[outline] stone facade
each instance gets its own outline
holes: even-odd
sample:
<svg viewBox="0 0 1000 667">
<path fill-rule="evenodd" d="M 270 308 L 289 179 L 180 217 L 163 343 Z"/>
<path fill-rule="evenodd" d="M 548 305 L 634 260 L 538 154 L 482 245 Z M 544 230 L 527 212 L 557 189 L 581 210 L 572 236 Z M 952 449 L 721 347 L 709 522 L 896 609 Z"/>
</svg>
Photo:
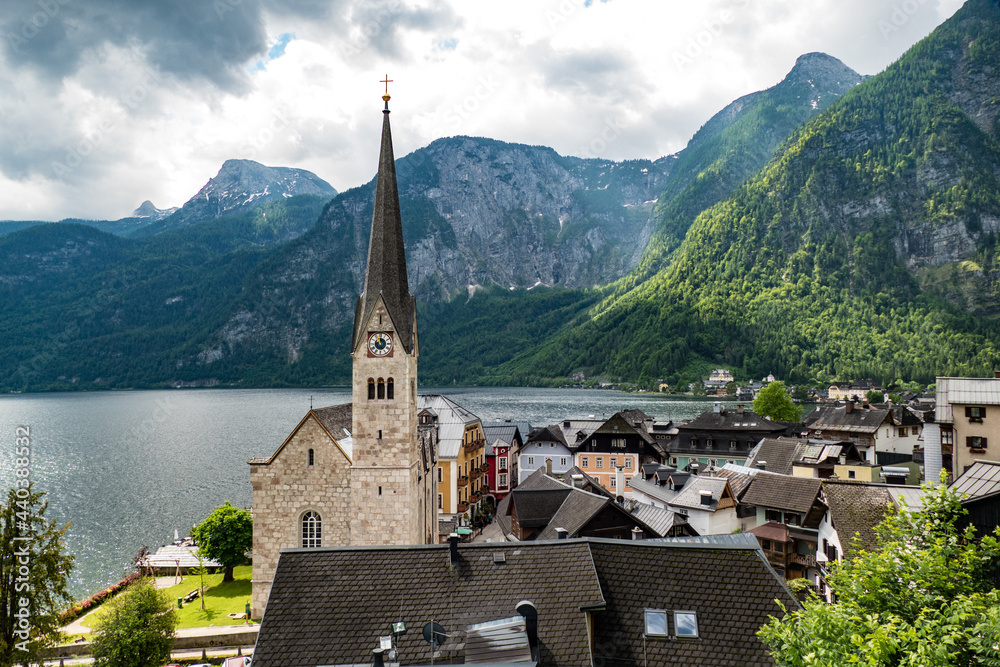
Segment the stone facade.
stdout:
<svg viewBox="0 0 1000 667">
<path fill-rule="evenodd" d="M 251 480 L 254 510 L 252 586 L 252 605 L 254 618 L 259 618 L 266 603 L 281 548 L 302 547 L 302 518 L 309 510 L 319 515 L 321 522 L 321 539 L 324 546 L 341 546 L 350 544 L 350 521 L 345 509 L 351 505 L 351 478 L 350 459 L 337 440 L 320 421 L 320 412 L 311 410 L 298 425 L 270 459 L 255 459 L 251 461 Z M 310 466 L 310 449 L 313 453 Z"/>
</svg>

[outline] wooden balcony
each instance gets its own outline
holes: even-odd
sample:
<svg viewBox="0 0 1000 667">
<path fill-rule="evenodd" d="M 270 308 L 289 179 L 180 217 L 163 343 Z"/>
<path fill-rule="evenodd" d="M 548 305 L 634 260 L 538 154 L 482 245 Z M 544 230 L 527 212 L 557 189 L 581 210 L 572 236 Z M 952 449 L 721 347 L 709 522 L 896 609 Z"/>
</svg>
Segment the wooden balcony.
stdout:
<svg viewBox="0 0 1000 667">
<path fill-rule="evenodd" d="M 485 440 L 476 440 L 471 442 L 463 444 L 463 450 L 467 453 L 471 453 L 479 450 L 483 448 L 485 444 Z"/>
<path fill-rule="evenodd" d="M 464 502 L 459 502 L 457 506 L 457 511 L 461 513 L 467 511 L 469 507 L 469 504 Z"/>
<path fill-rule="evenodd" d="M 799 564 L 806 567 L 817 567 L 817 562 L 815 554 L 800 554 L 796 553 L 791 555 L 790 562 Z"/>
<path fill-rule="evenodd" d="M 469 477 L 464 476 L 460 476 L 457 481 L 457 485 L 460 487 L 467 486 L 469 483 Z"/>
</svg>

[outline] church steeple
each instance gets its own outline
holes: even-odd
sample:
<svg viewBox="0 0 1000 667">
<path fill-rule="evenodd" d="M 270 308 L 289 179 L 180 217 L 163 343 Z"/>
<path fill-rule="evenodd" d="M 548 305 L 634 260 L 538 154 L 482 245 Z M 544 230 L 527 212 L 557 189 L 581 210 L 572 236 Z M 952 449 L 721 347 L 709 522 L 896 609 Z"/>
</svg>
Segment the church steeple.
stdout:
<svg viewBox="0 0 1000 667">
<path fill-rule="evenodd" d="M 390 128 L 388 103 L 390 98 L 386 90 L 379 162 L 370 242 L 364 291 L 357 304 L 352 346 L 352 351 L 357 351 L 366 339 L 365 331 L 380 294 L 397 333 L 398 342 L 406 353 L 412 353 L 415 342 L 414 322 L 415 302 L 409 291 Z"/>
</svg>

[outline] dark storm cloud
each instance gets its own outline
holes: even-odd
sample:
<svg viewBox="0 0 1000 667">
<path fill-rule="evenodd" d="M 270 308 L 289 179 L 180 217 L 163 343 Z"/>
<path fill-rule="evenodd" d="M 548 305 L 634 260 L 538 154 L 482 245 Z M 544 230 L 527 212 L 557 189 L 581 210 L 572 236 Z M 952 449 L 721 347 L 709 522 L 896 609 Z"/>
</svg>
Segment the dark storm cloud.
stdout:
<svg viewBox="0 0 1000 667">
<path fill-rule="evenodd" d="M 77 72 L 86 56 L 108 45 L 140 50 L 152 66 L 181 80 L 204 80 L 224 90 L 238 91 L 248 83 L 244 63 L 267 52 L 267 38 L 259 0 L 51 0 L 9 0 L 0 5 L 0 32 L 3 36 L 3 55 L 8 67 L 29 68 L 43 77 L 62 79 Z"/>
<path fill-rule="evenodd" d="M 442 2 L 436 2 L 429 8 L 409 7 L 400 0 L 379 0 L 371 2 L 357 3 L 351 14 L 351 23 L 355 31 L 360 31 L 360 35 L 367 47 L 377 55 L 398 59 L 406 55 L 402 48 L 399 36 L 401 31 L 406 30 L 434 31 L 451 29 L 461 23 L 451 8 Z"/>
</svg>

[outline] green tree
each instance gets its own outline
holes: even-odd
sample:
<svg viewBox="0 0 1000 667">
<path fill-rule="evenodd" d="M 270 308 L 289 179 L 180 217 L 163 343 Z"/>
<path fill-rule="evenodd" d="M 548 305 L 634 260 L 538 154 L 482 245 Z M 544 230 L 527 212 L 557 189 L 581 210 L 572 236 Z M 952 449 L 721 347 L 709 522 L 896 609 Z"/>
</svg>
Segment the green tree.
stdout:
<svg viewBox="0 0 1000 667">
<path fill-rule="evenodd" d="M 58 634 L 58 611 L 72 600 L 67 590 L 68 577 L 75 557 L 65 553 L 62 538 L 67 526 L 58 529 L 56 522 L 45 518 L 48 503 L 43 500 L 44 494 L 29 487 L 10 489 L 5 503 L 0 504 L 0 636 L 0 666 L 5 667 L 16 664 L 38 663 L 40 651 L 53 644 Z"/>
<path fill-rule="evenodd" d="M 753 409 L 756 414 L 778 421 L 797 421 L 800 417 L 800 410 L 792 401 L 783 382 L 777 381 L 769 384 L 760 391 L 753 402 Z"/>
<path fill-rule="evenodd" d="M 885 396 L 883 392 L 871 390 L 866 393 L 866 398 L 869 403 L 883 403 L 885 400 Z"/>
<path fill-rule="evenodd" d="M 828 582 L 838 601 L 831 605 L 816 597 L 806 601 L 802 609 L 774 618 L 757 633 L 770 649 L 778 665 L 827 667 L 854 664 L 872 667 L 1000 665 L 1000 592 L 992 588 L 993 576 L 1000 559 L 1000 529 L 978 540 L 973 528 L 959 529 L 959 520 L 965 512 L 956 493 L 943 485 L 924 487 L 924 509 L 918 513 L 894 511 L 877 527 L 878 549 L 866 553 L 856 542 L 840 564 L 833 564 Z"/>
<path fill-rule="evenodd" d="M 156 589 L 151 579 L 143 578 L 130 585 L 123 593 L 104 605 L 95 624 L 91 646 L 96 667 L 157 667 L 169 661 L 171 648 L 174 641 L 177 618 L 171 601 L 164 592 Z"/>
<path fill-rule="evenodd" d="M 200 524 L 192 529 L 192 535 L 199 545 L 199 550 L 208 558 L 221 564 L 225 570 L 223 582 L 234 581 L 233 568 L 246 562 L 246 553 L 252 548 L 252 518 L 248 511 L 233 506 L 227 501 L 215 510 Z"/>
</svg>

